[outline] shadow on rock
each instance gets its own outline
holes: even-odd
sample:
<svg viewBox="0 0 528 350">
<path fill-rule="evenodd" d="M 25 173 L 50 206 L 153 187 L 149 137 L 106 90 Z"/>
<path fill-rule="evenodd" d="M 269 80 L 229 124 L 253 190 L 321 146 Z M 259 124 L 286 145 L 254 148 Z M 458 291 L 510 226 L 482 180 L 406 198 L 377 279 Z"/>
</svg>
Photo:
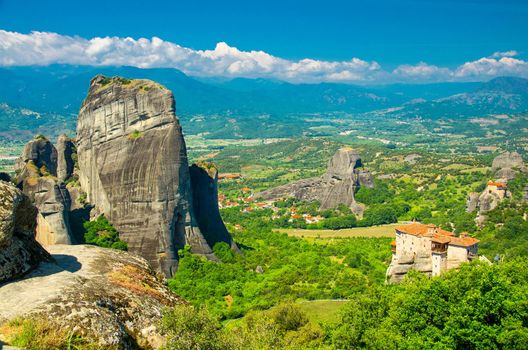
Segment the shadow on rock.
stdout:
<svg viewBox="0 0 528 350">
<path fill-rule="evenodd" d="M 62 254 L 52 254 L 52 258 L 56 261 L 47 263 L 41 263 L 38 268 L 31 273 L 31 277 L 40 277 L 52 275 L 58 273 L 65 271 L 72 272 L 76 272 L 81 269 L 82 265 L 75 256 Z"/>
</svg>

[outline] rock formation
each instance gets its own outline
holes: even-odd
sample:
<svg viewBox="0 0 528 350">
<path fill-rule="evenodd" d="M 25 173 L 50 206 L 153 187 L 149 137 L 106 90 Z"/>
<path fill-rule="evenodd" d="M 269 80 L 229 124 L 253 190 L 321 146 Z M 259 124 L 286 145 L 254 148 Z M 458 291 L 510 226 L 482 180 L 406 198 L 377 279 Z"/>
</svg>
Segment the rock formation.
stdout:
<svg viewBox="0 0 528 350">
<path fill-rule="evenodd" d="M 387 281 L 391 284 L 399 284 L 405 277 L 409 271 L 414 270 L 423 273 L 429 277 L 432 275 L 432 262 L 430 254 L 424 252 L 420 252 L 417 254 L 410 252 L 404 252 L 397 259 L 393 258 L 387 270 Z"/>
<path fill-rule="evenodd" d="M 189 168 L 185 143 L 179 122 L 175 115 L 175 103 L 172 93 L 157 83 L 145 80 L 129 80 L 121 78 L 106 78 L 98 75 L 91 82 L 88 95 L 82 105 L 78 118 L 76 143 L 81 187 L 87 193 L 88 201 L 107 217 L 118 230 L 122 240 L 128 243 L 129 250 L 146 258 L 153 266 L 171 276 L 177 266 L 177 251 L 189 243 L 192 252 L 211 256 L 212 252 L 194 217 Z"/>
<path fill-rule="evenodd" d="M 38 137 L 26 144 L 22 156 L 18 159 L 16 167 L 17 174 L 16 183 L 31 200 L 38 209 L 37 220 L 37 239 L 42 245 L 57 244 L 72 244 L 71 231 L 69 225 L 69 213 L 71 202 L 69 193 L 66 189 L 65 184 L 57 180 L 57 168 L 58 152 L 51 142 L 42 136 Z"/>
<path fill-rule="evenodd" d="M 190 174 L 193 198 L 193 208 L 199 228 L 211 248 L 215 243 L 224 242 L 230 245 L 232 249 L 239 250 L 226 228 L 221 218 L 218 206 L 218 170 L 212 163 L 200 163 L 194 164 L 190 167 Z"/>
<path fill-rule="evenodd" d="M 44 262 L 22 279 L 6 284 L 0 288 L 0 324 L 13 319 L 26 319 L 43 320 L 59 329 L 79 335 L 85 340 L 96 344 L 98 349 L 156 349 L 163 345 L 165 340 L 158 327 L 163 309 L 184 302 L 170 292 L 144 259 L 126 252 L 86 245 L 55 245 L 47 247 L 55 262 Z"/>
<path fill-rule="evenodd" d="M 12 185 L 0 180 L 0 284 L 21 276 L 37 266 L 42 261 L 50 261 L 51 257 L 40 245 L 35 239 L 35 232 L 37 211 L 28 198 L 19 190 Z"/>
<path fill-rule="evenodd" d="M 505 152 L 494 158 L 492 165 L 492 170 L 495 174 L 495 178 L 500 179 L 500 181 L 508 181 L 514 179 L 519 172 L 527 172 L 528 169 L 525 165 L 522 157 L 519 153 L 515 152 Z"/>
<path fill-rule="evenodd" d="M 352 209 L 354 213 L 361 215 L 363 211 L 364 207 L 355 201 L 354 195 L 355 189 L 361 186 L 370 188 L 374 186 L 374 181 L 372 175 L 369 171 L 361 169 L 363 167 L 359 154 L 351 148 L 342 148 L 337 151 L 328 163 L 326 174 L 320 177 L 305 179 L 255 194 L 255 196 L 268 200 L 275 200 L 281 198 L 294 197 L 300 200 L 310 201 L 317 200 L 321 203 L 321 209 L 335 208 L 340 204 L 344 204 Z"/>
<path fill-rule="evenodd" d="M 61 134 L 57 141 L 57 177 L 59 181 L 64 182 L 73 175 L 74 169 L 74 164 L 75 146 L 71 139 L 67 135 Z"/>
<path fill-rule="evenodd" d="M 480 224 L 484 222 L 486 218 L 483 214 L 496 208 L 500 202 L 506 198 L 510 198 L 511 194 L 508 190 L 508 181 L 514 179 L 519 172 L 524 172 L 528 171 L 520 154 L 516 152 L 506 152 L 496 157 L 495 157 L 492 163 L 492 170 L 497 180 L 488 182 L 483 192 L 479 194 L 474 192 L 470 193 L 467 198 L 466 207 L 467 212 L 473 212 L 478 209 L 477 223 Z"/>
<path fill-rule="evenodd" d="M 503 182 L 489 181 L 486 186 L 486 187 L 482 193 L 471 192 L 468 196 L 466 204 L 466 212 L 473 212 L 478 209 L 478 214 L 477 223 L 480 224 L 485 220 L 484 214 L 496 208 L 499 204 L 502 201 L 506 198 L 510 198 L 511 194 L 507 188 L 507 183 Z"/>
<path fill-rule="evenodd" d="M 469 213 L 473 212 L 478 208 L 479 202 L 479 198 L 480 194 L 476 192 L 470 192 L 467 198 L 466 207 L 466 211 Z"/>
</svg>

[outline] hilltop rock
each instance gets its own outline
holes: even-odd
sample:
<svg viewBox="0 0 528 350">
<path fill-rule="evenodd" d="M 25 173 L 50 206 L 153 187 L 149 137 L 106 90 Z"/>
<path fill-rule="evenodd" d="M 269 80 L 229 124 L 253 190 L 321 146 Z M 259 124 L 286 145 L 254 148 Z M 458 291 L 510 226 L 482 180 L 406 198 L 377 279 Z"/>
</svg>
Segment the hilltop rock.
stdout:
<svg viewBox="0 0 528 350">
<path fill-rule="evenodd" d="M 19 190 L 12 185 L 0 180 L 0 284 L 19 277 L 36 267 L 42 261 L 50 261 L 51 257 L 40 245 L 35 239 L 35 232 L 37 211 L 28 198 Z"/>
<path fill-rule="evenodd" d="M 521 155 L 516 152 L 506 152 L 496 157 L 495 157 L 492 163 L 492 169 L 495 173 L 495 177 L 504 181 L 508 181 L 513 179 L 517 176 L 518 172 L 527 172 L 528 169 L 525 165 Z"/>
<path fill-rule="evenodd" d="M 21 157 L 17 160 L 15 169 L 17 172 L 16 182 L 18 186 L 29 177 L 38 177 L 43 175 L 56 176 L 57 174 L 57 150 L 49 140 L 42 136 L 38 136 L 26 144 Z"/>
<path fill-rule="evenodd" d="M 177 267 L 177 251 L 189 243 L 193 252 L 211 256 L 212 251 L 194 218 L 189 168 L 185 143 L 179 122 L 175 115 L 175 102 L 171 92 L 158 84 L 147 80 L 129 80 L 117 77 L 111 78 L 96 76 L 91 82 L 88 94 L 82 105 L 78 118 L 76 144 L 81 188 L 87 193 L 88 202 L 105 215 L 119 231 L 121 239 L 128 243 L 129 250 L 146 258 L 154 267 L 170 277 Z"/>
<path fill-rule="evenodd" d="M 495 171 L 506 168 L 514 169 L 525 170 L 525 166 L 522 157 L 519 153 L 515 152 L 506 152 L 496 157 L 495 157 L 492 163 L 492 170 Z"/>
<path fill-rule="evenodd" d="M 71 202 L 70 196 L 64 184 L 57 179 L 57 168 L 58 152 L 51 142 L 42 136 L 40 136 L 26 144 L 21 157 L 17 160 L 16 169 L 18 174 L 16 178 L 16 183 L 31 200 L 38 210 L 37 219 L 36 236 L 38 241 L 43 245 L 58 244 L 72 244 L 71 233 L 69 225 L 69 213 Z"/>
<path fill-rule="evenodd" d="M 163 308 L 184 302 L 171 293 L 149 266 L 146 260 L 126 252 L 86 245 L 56 245 L 47 247 L 56 262 L 43 262 L 33 271 L 20 280 L 4 285 L 0 288 L 0 323 L 15 319 L 43 319 L 64 330 L 73 331 L 84 339 L 97 343 L 100 348 L 123 349 L 155 349 L 163 345 L 164 339 L 157 327 L 162 315 Z"/>
<path fill-rule="evenodd" d="M 67 180 L 73 174 L 74 168 L 74 162 L 73 157 L 75 153 L 75 146 L 71 139 L 67 135 L 61 134 L 57 141 L 57 177 L 59 181 L 63 182 Z"/>
<path fill-rule="evenodd" d="M 370 188 L 374 186 L 374 180 L 370 172 L 360 168 L 363 166 L 360 155 L 354 150 L 350 148 L 342 148 L 337 151 L 329 161 L 326 174 L 320 177 L 305 179 L 255 194 L 255 196 L 268 200 L 274 200 L 287 197 L 293 197 L 300 200 L 309 201 L 318 200 L 321 204 L 321 209 L 335 208 L 340 204 L 344 204 L 349 207 L 358 215 L 362 214 L 364 207 L 355 201 L 354 194 L 356 188 L 362 186 Z"/>
<path fill-rule="evenodd" d="M 218 171 L 214 164 L 208 163 L 193 164 L 190 168 L 190 172 L 193 198 L 193 207 L 197 222 L 200 230 L 206 239 L 209 246 L 212 247 L 219 242 L 224 242 L 231 246 L 232 249 L 238 250 L 238 247 L 230 235 L 221 218 L 218 206 Z"/>
</svg>

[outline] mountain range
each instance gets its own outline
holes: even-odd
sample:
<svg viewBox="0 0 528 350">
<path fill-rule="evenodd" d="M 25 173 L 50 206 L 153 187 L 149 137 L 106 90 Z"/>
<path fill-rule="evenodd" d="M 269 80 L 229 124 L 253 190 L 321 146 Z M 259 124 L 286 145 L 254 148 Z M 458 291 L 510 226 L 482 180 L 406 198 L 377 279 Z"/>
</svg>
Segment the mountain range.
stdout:
<svg viewBox="0 0 528 350">
<path fill-rule="evenodd" d="M 281 122 L 284 127 L 282 132 L 278 129 L 272 136 L 281 136 L 285 133 L 293 132 L 290 124 L 299 122 L 299 115 L 316 115 L 323 118 L 326 113 L 340 112 L 356 114 L 391 108 L 397 110 L 399 116 L 434 118 L 445 116 L 454 117 L 470 117 L 501 113 L 520 113 L 528 111 L 528 80 L 523 78 L 501 77 L 485 82 L 461 83 L 457 82 L 415 85 L 411 84 L 398 84 L 379 86 L 365 86 L 331 83 L 309 84 L 293 84 L 277 80 L 237 78 L 233 79 L 208 79 L 191 77 L 178 70 L 165 68 L 143 69 L 132 67 L 103 67 L 61 65 L 8 67 L 0 68 L 0 120 L 4 121 L 0 127 L 0 138 L 25 139 L 36 133 L 72 133 L 77 114 L 88 87 L 86 82 L 98 74 L 155 80 L 164 85 L 174 93 L 176 99 L 177 113 L 189 133 L 205 133 L 212 137 L 252 137 L 245 129 L 254 126 L 255 117 L 265 120 L 259 127 L 264 128 Z M 239 122 L 234 131 L 217 133 L 232 126 L 232 120 Z M 191 121 L 205 121 L 210 123 L 192 125 Z"/>
</svg>

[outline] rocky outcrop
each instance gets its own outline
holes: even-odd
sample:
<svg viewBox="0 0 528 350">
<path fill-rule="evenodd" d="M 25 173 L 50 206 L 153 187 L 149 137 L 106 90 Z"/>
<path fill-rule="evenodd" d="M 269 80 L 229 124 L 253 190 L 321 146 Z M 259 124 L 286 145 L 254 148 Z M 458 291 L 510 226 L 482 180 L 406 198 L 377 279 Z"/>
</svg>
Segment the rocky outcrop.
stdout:
<svg viewBox="0 0 528 350">
<path fill-rule="evenodd" d="M 424 273 L 429 277 L 432 275 L 432 265 L 431 256 L 426 254 L 418 254 L 418 255 L 408 252 L 398 257 L 394 256 L 386 272 L 387 282 L 391 284 L 399 284 L 404 278 L 409 271 L 413 270 Z"/>
<path fill-rule="evenodd" d="M 57 162 L 59 158 L 58 153 L 56 149 L 51 142 L 42 136 L 38 137 L 26 144 L 22 156 L 18 159 L 16 167 L 17 174 L 16 183 L 31 200 L 38 210 L 37 219 L 37 239 L 42 245 L 59 244 L 72 244 L 71 238 L 72 234 L 69 225 L 69 214 L 71 202 L 69 194 L 64 184 L 57 179 Z"/>
<path fill-rule="evenodd" d="M 466 205 L 466 211 L 469 213 L 473 212 L 478 208 L 479 202 L 479 198 L 480 194 L 476 192 L 470 192 L 467 198 Z"/>
<path fill-rule="evenodd" d="M 320 177 L 305 179 L 255 194 L 255 196 L 268 200 L 275 200 L 280 198 L 293 197 L 300 200 L 309 201 L 319 200 L 321 209 L 336 208 L 339 204 L 343 204 L 351 208 L 356 214 L 361 215 L 364 207 L 355 201 L 354 194 L 357 187 L 364 186 L 370 188 L 374 186 L 374 179 L 369 171 L 362 169 L 363 165 L 359 154 L 351 148 L 342 148 L 337 151 L 328 163 L 326 174 Z"/>
<path fill-rule="evenodd" d="M 492 165 L 492 170 L 497 171 L 501 169 L 507 168 L 511 169 L 526 170 L 522 157 L 519 153 L 515 152 L 505 152 L 494 158 Z"/>
<path fill-rule="evenodd" d="M 42 261 L 50 261 L 51 257 L 40 245 L 35 239 L 35 232 L 37 211 L 29 199 L 19 190 L 12 185 L 0 180 L 0 284 L 13 279 L 18 278 L 37 266 Z"/>
<path fill-rule="evenodd" d="M 238 247 L 230 235 L 221 218 L 218 205 L 218 170 L 213 163 L 203 163 L 194 164 L 190 167 L 190 171 L 193 199 L 193 208 L 197 223 L 209 246 L 212 247 L 219 242 L 225 242 L 233 249 L 238 250 Z"/>
<path fill-rule="evenodd" d="M 163 345 L 165 339 L 158 328 L 163 308 L 176 305 L 184 301 L 172 294 L 143 258 L 121 251 L 84 245 L 57 245 L 47 247 L 55 261 L 42 263 L 21 280 L 15 281 L 0 287 L 0 324 L 13 319 L 43 319 L 60 329 L 72 332 L 86 340 L 97 344 L 96 348 L 113 349 L 156 349 Z"/>
<path fill-rule="evenodd" d="M 492 165 L 492 170 L 495 174 L 495 178 L 501 179 L 501 181 L 507 181 L 511 180 L 515 178 L 519 172 L 527 172 L 528 169 L 525 165 L 522 157 L 519 153 L 515 152 L 505 152 L 494 158 Z"/>
<path fill-rule="evenodd" d="M 74 169 L 74 158 L 76 155 L 75 146 L 71 139 L 67 135 L 61 134 L 58 139 L 56 145 L 57 151 L 57 177 L 59 181 L 64 182 L 73 175 Z"/>
<path fill-rule="evenodd" d="M 88 201 L 107 217 L 119 231 L 121 239 L 128 243 L 129 250 L 146 258 L 156 268 L 171 276 L 177 267 L 177 251 L 189 243 L 193 252 L 211 256 L 212 251 L 195 220 L 189 168 L 185 143 L 179 122 L 175 115 L 175 103 L 172 93 L 157 83 L 145 80 L 129 80 L 121 78 L 106 78 L 98 75 L 91 82 L 88 95 L 82 105 L 78 118 L 76 144 L 81 188 L 86 192 Z"/>
</svg>

